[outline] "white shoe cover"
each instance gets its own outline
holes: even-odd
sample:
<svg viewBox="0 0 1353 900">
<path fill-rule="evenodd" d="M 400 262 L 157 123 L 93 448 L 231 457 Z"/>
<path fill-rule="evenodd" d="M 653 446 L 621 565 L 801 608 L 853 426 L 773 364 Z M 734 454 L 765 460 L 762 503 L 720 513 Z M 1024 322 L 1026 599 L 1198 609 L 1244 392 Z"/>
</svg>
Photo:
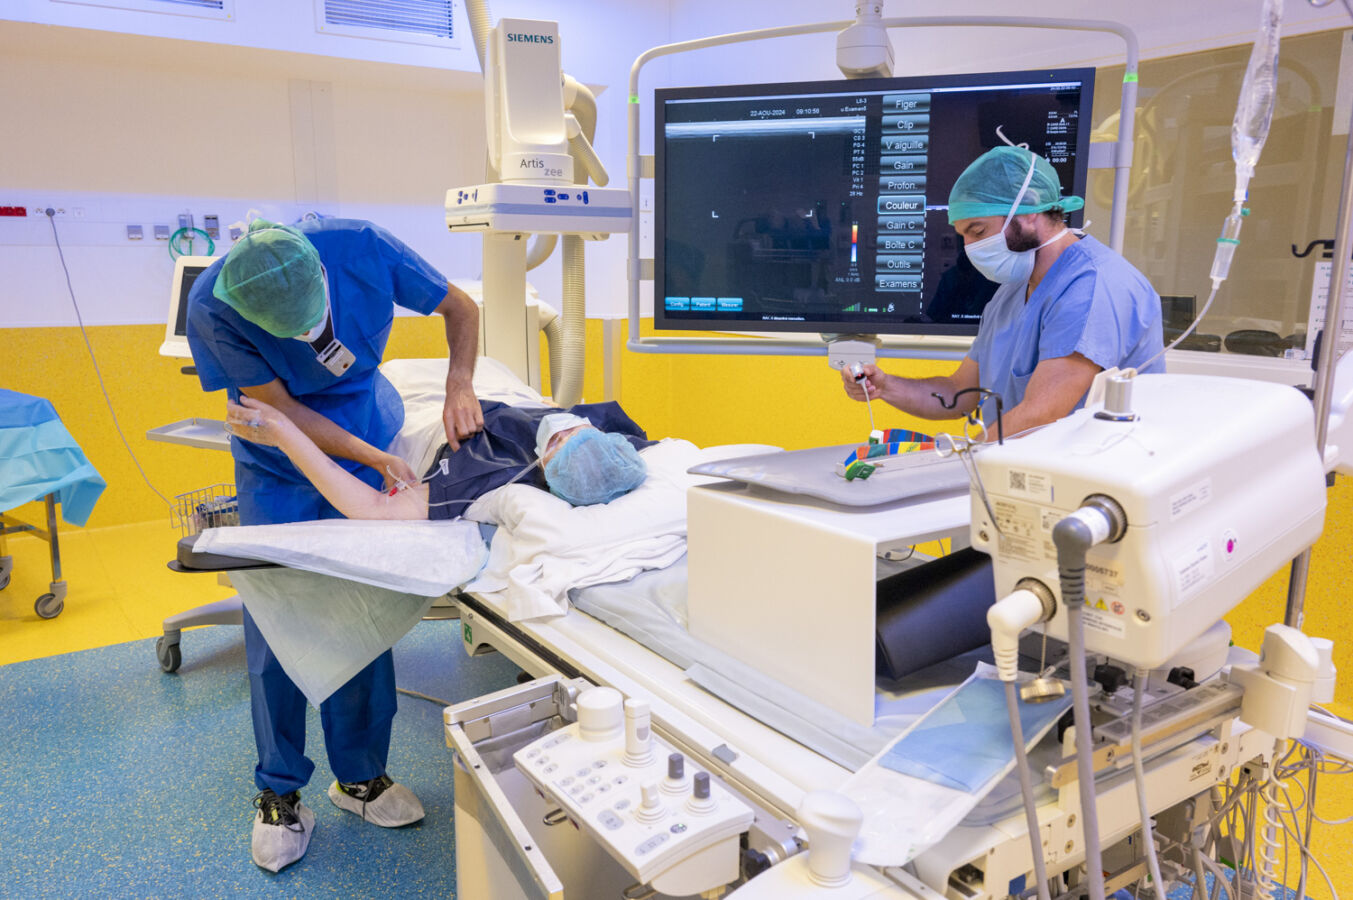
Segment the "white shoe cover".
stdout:
<svg viewBox="0 0 1353 900">
<path fill-rule="evenodd" d="M 264 824 L 262 810 L 256 812 L 251 839 L 252 858 L 256 865 L 268 871 L 276 872 L 300 859 L 306 852 L 315 824 L 315 814 L 298 800 L 295 809 L 301 823 L 289 827 L 283 824 Z"/>
<path fill-rule="evenodd" d="M 410 789 L 397 782 L 391 784 L 371 802 L 364 802 L 342 791 L 335 779 L 328 789 L 328 795 L 333 803 L 340 808 L 360 816 L 366 821 L 387 828 L 401 827 L 422 820 L 425 815 L 424 807 Z"/>
</svg>

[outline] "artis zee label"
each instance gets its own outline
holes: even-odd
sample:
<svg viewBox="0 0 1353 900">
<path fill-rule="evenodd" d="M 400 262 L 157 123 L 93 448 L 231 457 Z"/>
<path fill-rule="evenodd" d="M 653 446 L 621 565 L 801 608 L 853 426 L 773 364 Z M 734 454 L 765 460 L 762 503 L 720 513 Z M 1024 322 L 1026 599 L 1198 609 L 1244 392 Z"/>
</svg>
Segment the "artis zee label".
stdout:
<svg viewBox="0 0 1353 900">
<path fill-rule="evenodd" d="M 1008 469 L 1007 474 L 1007 481 L 1005 486 L 1009 494 L 1050 503 L 1053 499 L 1052 480 L 1048 475 L 1031 471 L 1015 469 Z"/>
<path fill-rule="evenodd" d="M 1175 558 L 1174 567 L 1178 590 L 1175 606 L 1197 593 L 1214 573 L 1214 565 L 1210 542 L 1205 540 L 1195 545 L 1191 550 Z"/>
<path fill-rule="evenodd" d="M 1211 492 L 1211 484 L 1210 479 L 1205 479 L 1188 488 L 1173 495 L 1170 499 L 1170 520 L 1174 521 L 1204 505 L 1210 500 Z"/>
</svg>

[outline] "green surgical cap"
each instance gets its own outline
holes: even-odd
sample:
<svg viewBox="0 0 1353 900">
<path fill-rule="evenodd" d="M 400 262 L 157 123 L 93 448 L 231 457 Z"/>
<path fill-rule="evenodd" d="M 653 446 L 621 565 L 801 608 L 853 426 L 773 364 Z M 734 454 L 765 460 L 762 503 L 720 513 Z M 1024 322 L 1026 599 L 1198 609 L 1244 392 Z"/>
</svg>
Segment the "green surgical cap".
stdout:
<svg viewBox="0 0 1353 900">
<path fill-rule="evenodd" d="M 257 219 L 250 224 L 248 232 L 228 253 L 213 288 L 213 295 L 237 311 L 243 317 L 276 337 L 291 338 L 305 333 L 323 321 L 326 303 L 322 269 L 318 253 L 304 234 L 295 228 Z"/>
<path fill-rule="evenodd" d="M 1016 215 L 1035 213 L 1057 208 L 1067 212 L 1083 209 L 1083 198 L 1073 196 L 1063 197 L 1057 173 L 1047 160 L 1021 147 L 999 146 L 985 153 L 968 166 L 956 181 L 950 193 L 948 215 L 950 225 L 961 219 L 998 215 L 1006 217 L 1029 170 L 1031 158 L 1036 160 L 1033 175 L 1015 211 Z"/>
</svg>

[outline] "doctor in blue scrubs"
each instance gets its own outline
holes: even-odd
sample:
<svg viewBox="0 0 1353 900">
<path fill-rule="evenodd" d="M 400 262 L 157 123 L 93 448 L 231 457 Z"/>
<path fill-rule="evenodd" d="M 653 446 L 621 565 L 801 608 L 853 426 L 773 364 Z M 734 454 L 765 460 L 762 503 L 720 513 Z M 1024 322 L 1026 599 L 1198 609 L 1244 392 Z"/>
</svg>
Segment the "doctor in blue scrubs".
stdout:
<svg viewBox="0 0 1353 900">
<path fill-rule="evenodd" d="M 1067 229 L 1065 214 L 1083 208 L 1082 198 L 1062 195 L 1058 176 L 1049 161 L 1021 147 L 1000 146 L 982 155 L 959 176 L 950 194 L 948 215 L 974 267 L 1000 286 L 983 311 L 977 338 L 953 375 L 920 379 L 889 375 L 873 365 L 864 366 L 864 377 L 859 383 L 845 370 L 841 373 L 847 394 L 856 400 L 881 399 L 909 413 L 928 419 L 948 419 L 973 411 L 980 401 L 975 393 L 959 397 L 957 409 L 944 409 L 933 393 L 950 400 L 962 389 L 983 387 L 1002 396 L 1004 433 L 1010 436 L 1062 418 L 1081 407 L 1094 378 L 1102 369 L 1135 367 L 1141 373 L 1164 371 L 1160 298 L 1145 277 L 1122 256 L 1088 235 L 1080 236 Z M 994 400 L 984 399 L 982 412 L 991 440 L 997 436 Z"/>
<path fill-rule="evenodd" d="M 391 384 L 378 372 L 396 306 L 444 317 L 450 360 L 444 416 L 448 444 L 454 449 L 483 426 L 482 412 L 471 385 L 478 335 L 478 312 L 472 301 L 422 258 L 384 229 L 364 221 L 324 218 L 290 227 L 257 220 L 226 256 L 202 273 L 190 293 L 187 335 L 204 391 L 225 390 L 236 403 L 242 393 L 282 410 L 335 462 L 375 488 L 418 479 L 409 466 L 386 450 L 403 421 L 403 404 Z M 246 609 L 244 626 L 254 728 L 258 752 L 252 856 L 258 866 L 275 872 L 304 855 L 316 820 L 298 796 L 315 767 L 305 754 L 306 700 L 276 660 Z M 329 763 L 337 780 L 327 790 L 332 803 L 380 826 L 396 827 L 418 821 L 425 814 L 415 794 L 387 776 L 386 763 L 396 702 L 392 654 L 387 651 L 324 702 L 320 710 Z M 266 524 L 341 517 L 278 449 L 245 441 L 232 441 L 241 524 Z"/>
</svg>

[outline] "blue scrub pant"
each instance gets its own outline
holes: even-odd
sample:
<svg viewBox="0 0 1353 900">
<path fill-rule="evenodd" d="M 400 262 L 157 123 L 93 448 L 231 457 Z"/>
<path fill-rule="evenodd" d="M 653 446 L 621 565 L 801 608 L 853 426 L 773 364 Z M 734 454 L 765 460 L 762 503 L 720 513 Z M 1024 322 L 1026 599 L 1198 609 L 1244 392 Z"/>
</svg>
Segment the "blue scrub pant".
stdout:
<svg viewBox="0 0 1353 900">
<path fill-rule="evenodd" d="M 247 665 L 250 682 L 252 716 L 259 761 L 254 774 L 257 787 L 285 795 L 307 784 L 315 765 L 305 754 L 307 700 L 279 663 L 246 609 L 243 617 Z M 348 783 L 365 781 L 385 773 L 393 719 L 397 706 L 392 652 L 387 650 L 321 704 L 320 713 L 330 767 L 337 779 Z M 269 524 L 342 517 L 310 486 L 261 477 L 253 467 L 237 466 L 236 478 L 242 524 Z M 379 474 L 366 469 L 364 480 L 380 485 Z"/>
</svg>

